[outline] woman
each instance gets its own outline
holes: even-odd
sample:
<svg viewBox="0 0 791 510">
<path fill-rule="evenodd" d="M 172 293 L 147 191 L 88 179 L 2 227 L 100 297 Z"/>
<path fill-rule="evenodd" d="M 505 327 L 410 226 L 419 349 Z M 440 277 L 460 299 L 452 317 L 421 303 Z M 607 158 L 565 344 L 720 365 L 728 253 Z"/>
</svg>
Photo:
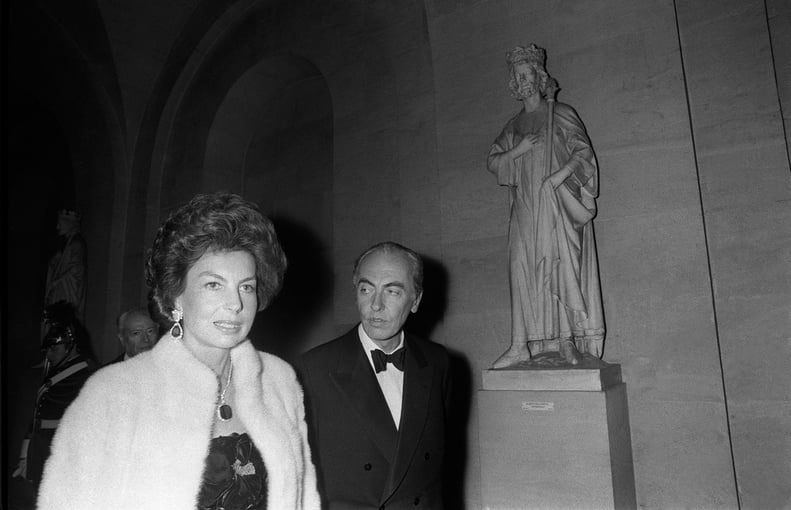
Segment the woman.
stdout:
<svg viewBox="0 0 791 510">
<path fill-rule="evenodd" d="M 39 509 L 257 509 L 308 509 L 320 506 L 307 438 L 302 392 L 291 367 L 277 357 L 256 351 L 247 337 L 257 312 L 265 308 L 281 286 L 286 263 L 271 223 L 259 213 L 256 206 L 232 194 L 199 195 L 175 213 L 160 227 L 147 260 L 146 278 L 160 313 L 171 318 L 171 329 L 154 348 L 127 361 L 106 367 L 89 380 L 77 400 L 67 411 L 54 440 L 52 458 L 47 462 L 39 499 Z"/>
</svg>

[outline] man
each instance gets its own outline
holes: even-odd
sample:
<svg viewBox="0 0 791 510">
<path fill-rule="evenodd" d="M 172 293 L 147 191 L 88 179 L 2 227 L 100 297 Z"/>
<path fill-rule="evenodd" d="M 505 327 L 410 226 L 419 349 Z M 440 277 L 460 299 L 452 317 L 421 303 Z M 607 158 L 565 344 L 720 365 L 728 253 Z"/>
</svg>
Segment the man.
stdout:
<svg viewBox="0 0 791 510">
<path fill-rule="evenodd" d="M 42 348 L 45 352 L 44 379 L 37 393 L 33 419 L 31 425 L 21 448 L 19 462 L 12 476 L 26 480 L 30 485 L 30 492 L 33 497 L 40 482 L 44 465 L 50 453 L 50 445 L 61 418 L 66 409 L 77 396 L 84 383 L 92 372 L 93 366 L 92 362 L 81 354 L 78 346 L 77 331 L 74 324 L 53 320 L 44 338 Z"/>
<path fill-rule="evenodd" d="M 119 315 L 117 319 L 117 336 L 124 350 L 112 363 L 123 361 L 135 356 L 140 353 L 151 349 L 156 343 L 159 338 L 159 327 L 151 318 L 147 309 L 142 307 L 138 307 L 126 311 Z"/>
<path fill-rule="evenodd" d="M 522 109 L 505 126 L 491 147 L 486 166 L 497 178 L 498 184 L 509 187 L 511 208 L 508 244 L 512 326 L 511 331 L 511 347 L 494 364 L 494 368 L 502 368 L 518 364 L 543 351 L 558 352 L 562 363 L 577 365 L 581 360 L 580 352 L 600 357 L 605 333 L 592 219 L 596 212 L 595 198 L 598 194 L 598 170 L 595 156 L 581 120 L 570 106 L 553 102 L 556 84 L 544 70 L 545 51 L 534 45 L 516 48 L 507 55 L 511 76 L 510 86 L 513 94 L 522 104 Z"/>
<path fill-rule="evenodd" d="M 302 355 L 299 366 L 306 395 L 306 407 L 314 457 L 325 502 L 330 509 L 406 508 L 442 508 L 442 468 L 449 401 L 449 360 L 445 348 L 403 332 L 403 327 L 410 313 L 417 312 L 422 296 L 423 262 L 415 252 L 396 243 L 386 242 L 370 247 L 355 262 L 353 280 L 361 323 L 344 335 Z"/>
</svg>

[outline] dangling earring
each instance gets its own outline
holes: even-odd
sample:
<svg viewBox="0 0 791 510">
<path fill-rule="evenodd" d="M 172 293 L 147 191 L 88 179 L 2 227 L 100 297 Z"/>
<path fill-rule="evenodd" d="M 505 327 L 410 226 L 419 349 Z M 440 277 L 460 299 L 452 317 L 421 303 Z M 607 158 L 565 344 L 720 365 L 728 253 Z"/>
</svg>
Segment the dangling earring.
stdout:
<svg viewBox="0 0 791 510">
<path fill-rule="evenodd" d="M 172 311 L 172 319 L 174 322 L 170 330 L 170 335 L 176 339 L 180 339 L 183 335 L 183 328 L 181 325 L 183 315 L 183 311 L 177 308 Z"/>
</svg>

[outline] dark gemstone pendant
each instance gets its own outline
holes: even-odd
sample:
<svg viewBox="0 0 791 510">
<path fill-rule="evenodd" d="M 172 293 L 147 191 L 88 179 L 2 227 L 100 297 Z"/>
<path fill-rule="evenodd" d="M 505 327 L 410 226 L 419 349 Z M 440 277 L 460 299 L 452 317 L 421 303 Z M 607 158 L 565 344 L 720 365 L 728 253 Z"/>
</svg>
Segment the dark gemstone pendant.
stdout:
<svg viewBox="0 0 791 510">
<path fill-rule="evenodd" d="M 232 410 L 230 406 L 225 403 L 218 408 L 217 413 L 220 420 L 224 422 L 230 420 L 232 417 Z"/>
</svg>

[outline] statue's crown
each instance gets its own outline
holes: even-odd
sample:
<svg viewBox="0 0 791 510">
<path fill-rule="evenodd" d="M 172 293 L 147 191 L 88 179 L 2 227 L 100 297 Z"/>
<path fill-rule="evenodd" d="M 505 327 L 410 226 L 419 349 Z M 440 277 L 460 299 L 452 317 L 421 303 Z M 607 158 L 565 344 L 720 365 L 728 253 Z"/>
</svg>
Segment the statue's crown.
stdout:
<svg viewBox="0 0 791 510">
<path fill-rule="evenodd" d="M 74 220 L 72 221 L 80 220 L 81 217 L 80 214 L 75 211 L 71 210 L 63 209 L 58 212 L 59 217 L 62 218 L 69 220 Z"/>
<path fill-rule="evenodd" d="M 526 63 L 543 69 L 545 65 L 546 55 L 546 51 L 534 44 L 530 44 L 528 47 L 518 46 L 511 51 L 506 53 L 506 58 L 509 65 L 512 66 L 521 63 Z"/>
</svg>

